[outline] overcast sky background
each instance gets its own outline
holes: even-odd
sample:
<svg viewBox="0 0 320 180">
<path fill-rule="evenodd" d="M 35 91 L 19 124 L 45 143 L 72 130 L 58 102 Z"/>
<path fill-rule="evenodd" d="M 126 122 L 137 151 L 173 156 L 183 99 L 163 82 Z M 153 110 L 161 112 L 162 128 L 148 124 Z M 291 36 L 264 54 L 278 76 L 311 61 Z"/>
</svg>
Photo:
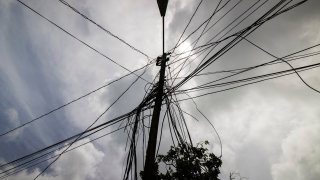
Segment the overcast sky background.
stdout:
<svg viewBox="0 0 320 180">
<path fill-rule="evenodd" d="M 229 172 L 238 172 L 249 179 L 270 180 L 318 180 L 320 175 L 320 95 L 306 87 L 295 74 L 277 79 L 195 99 L 198 106 L 215 126 L 222 140 L 223 150 L 221 179 L 228 179 Z M 0 0 L 0 133 L 4 132 L 28 121 L 127 73 L 126 71 L 72 38 L 14 0 Z M 83 130 L 94 121 L 96 117 L 122 93 L 136 77 L 129 76 L 111 86 L 42 119 L 5 137 L 0 137 L 0 161 L 4 163 L 47 146 Z M 145 53 L 154 58 L 162 53 L 161 30 L 161 20 L 156 0 L 90 0 L 68 0 L 69 3 L 107 29 Z M 125 155 L 125 133 L 121 131 L 64 155 L 41 179 L 75 179 L 79 180 L 120 179 L 123 174 L 123 162 Z M 266 23 L 247 38 L 279 57 L 320 43 L 320 0 L 309 0 L 308 2 Z M 147 59 L 112 37 L 108 35 L 56 0 L 25 0 L 24 2 L 54 22 L 127 68 L 133 70 L 147 64 Z M 243 40 L 217 62 L 209 66 L 205 71 L 225 70 L 256 65 L 274 59 Z M 170 0 L 166 17 L 166 49 L 172 49 L 200 0 Z M 186 101 L 181 104 L 184 109 L 200 119 L 199 123 L 186 116 L 194 142 L 210 140 L 210 150 L 219 155 L 220 149 L 217 137 L 209 125 L 197 111 L 193 103 Z M 142 100 L 146 82 L 139 80 L 133 87 L 98 123 L 99 124 L 133 109 Z M 244 0 L 211 31 L 205 35 L 199 44 L 202 44 L 255 1 Z M 212 13 L 218 1 L 204 0 L 186 34 L 188 34 Z M 313 88 L 320 89 L 319 69 L 302 72 L 301 75 Z M 287 69 L 285 64 L 257 70 L 237 77 L 240 78 Z M 7 179 L 33 179 L 40 169 L 36 167 Z M 250 24 L 277 1 L 270 0 L 264 7 L 245 22 L 242 27 Z M 320 62 L 318 56 L 293 62 L 294 67 Z M 142 76 L 151 82 L 159 68 L 154 65 Z M 184 87 L 190 87 L 217 77 L 207 76 L 193 80 Z M 168 131 L 165 128 L 161 151 L 166 152 L 170 143 Z M 181 77 L 198 64 L 198 59 L 189 67 L 184 68 Z M 193 37 L 178 50 L 190 47 Z M 231 0 L 226 10 L 239 1 Z M 224 13 L 223 9 L 212 23 Z M 104 133 L 112 130 L 108 128 Z"/>
</svg>

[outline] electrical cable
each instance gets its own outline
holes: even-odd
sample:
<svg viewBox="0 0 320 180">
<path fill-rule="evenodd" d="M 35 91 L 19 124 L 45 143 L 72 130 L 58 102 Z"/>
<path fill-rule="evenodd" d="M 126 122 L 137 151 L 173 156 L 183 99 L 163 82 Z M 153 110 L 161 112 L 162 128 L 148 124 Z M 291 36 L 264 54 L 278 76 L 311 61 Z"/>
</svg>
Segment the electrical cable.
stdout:
<svg viewBox="0 0 320 180">
<path fill-rule="evenodd" d="M 178 47 L 188 39 L 196 32 L 206 23 L 213 17 L 211 16 L 208 18 L 203 22 L 193 31 L 183 40 L 175 47 Z M 223 7 L 217 10 L 218 13 L 224 6 Z M 168 51 L 171 52 L 171 50 Z"/>
<path fill-rule="evenodd" d="M 64 29 L 60 26 L 49 19 L 41 14 L 31 7 L 20 0 L 15 0 L 18 2 L 22 5 L 27 8 L 47 21 L 61 30 L 67 34 L 71 37 L 73 38 L 84 45 L 97 53 L 108 60 L 122 68 L 126 70 L 127 71 L 132 73 L 132 71 L 125 67 L 101 52 L 77 37 L 66 30 Z M 151 83 L 142 77 L 138 77 L 140 76 L 134 73 L 133 74 L 146 82 L 147 82 Z"/>
<path fill-rule="evenodd" d="M 120 127 L 112 131 L 97 137 L 77 146 L 74 147 L 66 151 L 66 153 L 79 148 L 83 146 L 93 142 L 106 136 L 119 131 L 120 130 L 125 128 L 133 124 L 133 123 L 129 124 L 128 124 L 122 127 Z M 3 179 L 12 175 L 17 174 L 17 173 L 35 166 L 41 163 L 43 163 L 58 156 L 59 155 L 54 155 L 54 156 L 47 158 L 41 161 L 34 164 L 32 164 L 26 167 L 22 168 L 19 169 L 14 172 L 9 173 L 11 174 L 6 174 L 5 176 L 1 176 L 0 179 Z"/>
<path fill-rule="evenodd" d="M 320 91 L 309 85 L 300 75 L 290 63 L 285 60 L 281 58 L 280 59 L 280 60 L 287 64 L 287 65 L 291 67 L 291 68 L 296 74 L 303 83 L 312 90 L 318 93 L 320 93 Z M 272 54 L 256 44 L 244 37 L 241 37 L 252 45 L 264 52 L 269 55 L 275 58 L 279 59 L 278 57 Z"/>
<path fill-rule="evenodd" d="M 288 75 L 293 73 L 291 72 L 300 71 L 305 71 L 311 69 L 316 68 L 320 66 L 320 63 L 317 63 L 309 65 L 300 67 L 287 70 L 280 71 L 266 74 L 247 78 L 240 79 L 232 81 L 216 84 L 204 86 L 199 86 L 187 89 L 182 90 L 178 90 L 179 93 L 184 92 L 194 92 L 196 91 L 209 89 L 213 88 L 226 86 L 244 82 L 251 81 L 257 79 L 259 79 L 271 76 L 275 76 L 281 74 L 286 74 Z"/>
<path fill-rule="evenodd" d="M 230 42 L 222 48 L 205 62 L 200 66 L 197 68 L 184 79 L 177 84 L 173 89 L 173 90 L 178 88 L 188 81 L 189 80 L 194 76 L 214 62 L 232 48 L 242 40 L 240 37 L 240 36 L 245 37 L 252 33 L 254 31 L 267 21 L 264 20 L 268 19 L 269 20 L 273 18 L 269 18 L 268 17 L 269 15 L 274 18 L 277 16 L 273 16 L 272 12 L 274 11 L 287 1 L 285 0 L 283 0 L 279 2 L 270 9 L 263 15 L 250 26 L 248 27 L 235 38 Z"/>
<path fill-rule="evenodd" d="M 236 72 L 232 74 L 215 80 L 205 83 L 199 86 L 202 86 L 210 84 L 216 82 L 232 77 L 246 72 L 257 68 L 265 66 L 269 64 L 278 63 L 276 62 L 281 62 L 280 58 L 268 62 L 253 66 L 247 68 L 243 68 L 243 70 Z M 314 45 L 298 51 L 294 52 L 282 57 L 282 59 L 286 59 L 294 56 L 295 55 L 300 53 L 320 46 L 320 42 L 319 44 Z"/>
<path fill-rule="evenodd" d="M 237 73 L 239 71 L 248 69 L 251 67 L 246 67 L 248 68 L 239 68 L 227 70 L 222 70 L 210 72 L 200 73 L 194 76 L 202 76 L 213 75 L 223 73 Z M 305 55 L 300 55 L 295 57 L 285 58 L 288 62 L 302 59 L 318 55 L 320 54 L 320 51 L 316 52 L 310 53 L 303 54 Z M 277 61 L 279 62 L 275 62 L 264 65 L 266 66 L 273 65 L 281 63 L 283 63 L 283 61 Z M 184 77 L 177 77 L 177 79 L 182 79 L 186 77 Z"/>
<path fill-rule="evenodd" d="M 237 6 L 243 1 L 241 0 L 240 0 L 231 8 L 222 16 L 213 24 L 202 34 L 205 34 L 219 22 L 229 13 Z M 183 54 L 187 52 L 191 52 L 199 48 L 201 48 L 205 46 L 216 44 L 222 43 L 221 42 L 226 40 L 235 35 L 232 35 L 222 40 L 216 42 L 208 43 L 207 44 L 196 47 L 195 47 L 192 49 L 188 51 L 183 50 L 183 53 L 177 54 L 173 56 L 175 56 Z M 199 37 L 190 44 L 193 45 L 194 45 L 196 41 L 198 41 L 200 37 Z M 177 59 L 172 60 L 174 61 Z"/>
<path fill-rule="evenodd" d="M 246 19 L 260 8 L 269 0 L 265 0 L 264 2 L 257 7 L 250 13 L 239 22 L 232 28 L 228 31 L 221 37 L 215 42 L 220 42 L 218 43 L 213 42 L 213 46 L 209 52 L 203 59 L 200 63 L 199 66 L 203 61 L 219 43 L 232 37 L 236 36 L 246 30 L 248 28 L 242 29 L 242 30 L 235 33 L 225 38 L 224 37 L 231 31 L 239 25 Z M 224 31 L 235 22 L 245 14 L 259 2 L 261 1 L 259 0 L 258 0 L 248 8 L 236 18 L 234 20 L 221 30 L 213 37 L 208 41 L 207 40 L 207 44 L 208 44 L 216 37 Z M 206 51 L 203 51 L 202 53 L 195 58 L 193 59 L 195 59 L 204 53 Z M 207 47 L 206 50 L 208 50 Z M 178 68 L 180 66 L 179 64 Z M 193 44 L 195 41 L 192 43 Z"/>
<path fill-rule="evenodd" d="M 201 0 L 197 6 L 195 10 L 192 15 L 183 31 L 178 40 L 172 51 L 173 54 L 178 45 L 186 30 L 190 24 L 192 20 L 199 8 L 203 1 L 204 0 Z"/>
<path fill-rule="evenodd" d="M 120 99 L 134 84 L 138 81 L 140 77 L 139 76 L 141 76 L 147 71 L 144 71 L 144 72 L 135 79 L 123 93 L 110 105 L 109 105 L 107 109 L 96 118 L 94 122 L 90 124 L 91 125 L 87 127 L 85 131 L 91 128 L 105 113 Z M 34 179 L 35 180 L 41 175 L 54 163 L 61 157 L 63 153 L 67 151 L 84 133 L 83 133 L 75 139 L 63 152 L 59 154 L 59 156 L 55 159 L 38 174 Z"/>
<path fill-rule="evenodd" d="M 127 42 L 118 36 L 108 30 L 102 26 L 98 24 L 98 23 L 91 19 L 87 16 L 85 15 L 74 7 L 64 0 L 58 0 L 59 2 L 68 7 L 76 13 L 83 17 L 83 18 L 87 20 L 98 27 L 99 28 L 104 31 L 111 36 L 117 39 L 135 51 L 141 54 L 147 58 L 149 61 L 153 58 L 150 57 L 146 54 L 140 50 L 131 45 Z"/>
<path fill-rule="evenodd" d="M 216 36 L 215 34 L 215 37 L 220 33 L 224 31 L 226 29 L 232 24 L 233 24 L 233 22 L 237 20 L 248 11 L 257 4 L 260 0 L 259 0 L 252 5 L 246 10 L 241 14 L 234 20 L 230 23 L 224 28 L 221 30 L 220 31 Z M 209 42 L 210 42 L 214 39 L 212 38 L 205 44 L 209 44 Z M 191 44 L 192 46 L 196 41 L 198 39 L 194 40 Z M 233 34 L 235 35 L 231 35 L 231 37 L 235 36 L 237 33 Z M 219 43 L 214 43 L 217 44 Z M 265 0 L 267 1 L 269 0 Z"/>
<path fill-rule="evenodd" d="M 244 84 L 243 84 L 236 86 L 224 89 L 211 92 L 205 93 L 200 95 L 194 96 L 190 98 L 187 98 L 179 100 L 179 102 L 192 99 L 192 98 L 196 98 L 203 97 L 209 95 L 218 93 L 234 89 L 242 87 L 249 85 L 254 84 L 268 80 L 274 79 L 285 76 L 292 74 L 295 74 L 295 72 L 291 72 L 291 73 L 284 74 L 273 77 L 268 78 L 252 82 L 251 82 Z M 318 65 L 317 67 L 319 67 Z M 312 69 L 311 67 L 310 69 Z"/>
<path fill-rule="evenodd" d="M 222 153 L 223 149 L 222 145 L 222 141 L 219 134 L 217 130 L 211 122 L 198 107 L 197 103 L 195 102 L 193 98 L 186 93 L 185 94 L 190 97 L 195 106 L 197 110 L 208 122 L 213 129 L 217 136 L 220 144 L 220 154 L 219 158 L 221 159 L 222 157 Z"/>
<path fill-rule="evenodd" d="M 192 48 L 193 50 L 197 44 L 202 36 L 203 36 L 203 34 L 210 22 L 214 15 L 216 15 L 217 11 L 217 8 L 218 10 L 220 4 L 223 1 L 221 0 L 220 0 L 217 5 L 210 17 L 206 23 L 203 29 Z M 192 51 L 189 54 L 188 58 L 184 61 L 179 71 L 178 72 L 175 77 L 177 77 L 180 73 L 184 67 L 184 64 L 189 60 L 190 56 L 190 55 Z M 230 1 L 231 0 L 228 0 L 219 10 L 220 10 L 227 5 Z M 171 84 L 172 85 L 174 84 L 175 80 L 174 78 Z"/>
<path fill-rule="evenodd" d="M 221 30 L 214 36 L 208 41 L 206 42 L 210 42 L 214 40 L 213 39 L 217 37 L 228 28 L 235 22 L 248 12 L 252 8 L 260 2 L 260 0 L 258 0 L 247 9 L 243 12 L 236 18 L 225 27 Z M 254 13 L 269 1 L 270 0 L 266 0 L 262 3 L 246 16 L 239 22 L 235 25 L 222 36 L 217 40 L 219 41 L 226 36 L 230 32 L 238 26 L 250 16 Z M 218 45 L 219 44 L 215 44 L 207 54 L 202 59 L 198 66 L 199 68 L 199 66 L 206 58 Z M 236 36 L 242 32 L 243 31 L 239 31 L 230 36 Z"/>
<path fill-rule="evenodd" d="M 171 130 L 170 120 L 172 125 L 172 129 L 176 137 L 178 144 L 187 142 L 186 138 L 186 134 L 188 134 L 190 142 L 192 143 L 191 137 L 181 108 L 178 102 L 190 99 L 193 101 L 197 109 L 210 124 L 216 132 L 220 142 L 221 148 L 221 152 L 220 159 L 222 156 L 222 143 L 220 137 L 212 123 L 209 120 L 198 108 L 193 98 L 195 98 L 240 87 L 247 85 L 296 73 L 303 82 L 310 88 L 317 92 L 320 92 L 307 84 L 298 73 L 308 68 L 320 66 L 320 63 L 311 65 L 304 67 L 295 68 L 283 58 L 278 58 L 256 45 L 255 46 L 277 59 L 277 61 L 272 61 L 275 63 L 280 60 L 288 64 L 292 69 L 281 72 L 277 72 L 264 75 L 217 84 L 208 85 L 206 86 L 202 85 L 195 87 L 192 89 L 178 90 L 180 87 L 193 77 L 202 75 L 199 73 L 227 52 L 243 39 L 249 41 L 245 38 L 264 23 L 280 14 L 300 5 L 308 0 L 304 0 L 289 7 L 285 8 L 292 0 L 283 5 L 288 0 L 282 0 L 274 6 L 250 26 L 237 33 L 230 37 L 237 36 L 202 64 L 211 51 L 206 55 L 196 69 L 176 85 L 163 94 L 167 106 L 168 122 L 172 140 L 174 145 L 174 139 Z M 137 180 L 137 161 L 136 148 L 139 138 L 139 131 L 147 127 L 143 124 L 139 127 L 139 122 L 144 120 L 147 116 L 141 115 L 144 107 L 152 108 L 152 103 L 151 101 L 154 97 L 154 92 L 157 87 L 155 84 L 147 89 L 146 95 L 143 101 L 135 110 L 135 119 L 132 116 L 124 117 L 128 119 L 127 125 L 121 128 L 125 129 L 129 127 L 128 133 L 132 133 L 132 136 L 127 139 L 131 141 L 129 152 L 127 158 L 127 163 L 125 171 L 124 179 L 128 179 L 130 174 L 133 178 L 133 175 Z M 73 140 L 60 154 L 54 156 L 57 158 L 55 159 L 34 178 L 37 179 L 42 174 L 55 162 L 61 157 L 61 155 L 74 149 L 70 147 L 76 142 L 85 138 L 83 135 L 91 130 L 93 125 L 132 87 L 139 79 L 139 78 L 149 82 L 141 77 L 146 71 L 147 67 L 142 74 L 138 75 L 119 64 L 73 35 L 39 13 L 19 0 L 16 0 L 69 35 L 106 58 L 130 72 L 128 75 L 133 74 L 137 76 L 137 77 L 123 93 L 84 131 Z M 229 88 L 218 91 L 202 94 L 198 96 L 192 97 L 187 94 L 190 97 L 187 99 L 178 100 L 176 93 L 180 94 L 184 93 L 185 94 L 191 90 L 197 91 L 230 85 L 248 81 L 251 83 L 242 84 L 242 85 Z M 32 122 L 39 119 L 87 96 L 109 85 L 105 85 L 93 91 L 53 110 L 31 121 Z M 58 1 L 66 5 L 85 18 L 99 27 L 95 22 L 84 15 L 63 0 Z M 174 48 L 180 45 L 179 42 L 181 39 L 199 7 L 203 0 L 201 0 L 196 10 L 192 16 Z M 206 20 L 206 24 L 199 38 L 200 39 L 203 35 L 212 17 Z M 134 50 L 140 52 L 129 44 L 126 44 Z M 176 80 L 178 75 L 173 79 L 170 70 L 171 80 Z M 166 116 L 164 116 L 161 129 L 161 135 L 164 121 Z M 251 80 L 265 78 L 261 80 L 251 82 Z M 158 153 L 161 141 L 161 136 L 160 139 L 157 152 Z M 111 84 L 126 76 L 124 76 L 110 83 Z M 244 70 L 244 72 L 255 68 L 248 68 Z M 197 40 L 192 50 L 196 49 Z M 177 105 L 176 107 L 169 105 L 171 104 Z M 4 135 L 13 131 L 16 129 L 5 133 Z M 212 43 L 212 47 L 217 44 Z M 185 63 L 191 56 L 184 61 Z M 149 65 L 148 64 L 141 68 L 141 69 Z M 302 55 L 298 57 L 307 57 Z M 156 75 L 153 81 L 154 82 L 157 76 Z M 239 72 L 232 75 L 240 74 Z M 266 78 L 265 77 L 273 76 L 270 78 Z M 273 13 L 276 9 L 277 13 Z M 124 39 L 122 43 L 126 43 Z M 211 45 L 207 45 L 208 49 Z M 179 72 L 184 66 L 183 64 Z M 134 124 L 134 128 L 130 126 Z M 43 163 L 49 159 L 42 161 Z M 190 56 L 192 51 L 191 50 L 189 54 Z M 150 88 L 150 93 L 147 93 Z M 110 31 L 104 30 L 108 33 Z M 172 97 L 170 100 L 168 96 Z M 175 99 L 171 96 L 174 95 Z M 133 164 L 135 169 L 132 168 Z M 219 3 L 216 9 L 219 7 Z M 201 28 L 203 24 L 198 28 Z M 20 126 L 22 127 L 27 124 Z M 116 122 L 117 124 L 120 120 Z M 178 123 L 178 128 L 176 123 Z"/>
<path fill-rule="evenodd" d="M 127 74 L 108 83 L 93 90 L 83 95 L 68 102 L 49 111 L 48 112 L 41 115 L 33 119 L 7 131 L 0 134 L 0 138 L 17 130 L 38 120 L 55 112 L 80 100 L 104 88 L 105 88 L 110 85 L 132 74 L 134 73 L 132 72 L 136 72 L 140 70 L 149 66 L 151 64 L 148 64 Z"/>
</svg>

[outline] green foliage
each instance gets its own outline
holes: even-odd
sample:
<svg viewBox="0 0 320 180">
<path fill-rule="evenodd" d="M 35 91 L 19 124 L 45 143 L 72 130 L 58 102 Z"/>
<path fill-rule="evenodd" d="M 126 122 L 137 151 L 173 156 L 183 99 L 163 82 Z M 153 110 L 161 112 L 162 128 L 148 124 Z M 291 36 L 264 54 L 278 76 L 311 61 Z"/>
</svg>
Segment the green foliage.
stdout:
<svg viewBox="0 0 320 180">
<path fill-rule="evenodd" d="M 157 155 L 157 164 L 164 163 L 165 167 L 167 171 L 163 174 L 158 172 L 158 179 L 163 180 L 195 180 L 219 180 L 218 175 L 220 172 L 219 168 L 221 167 L 222 162 L 220 158 L 216 157 L 213 153 L 209 153 L 207 148 L 203 146 L 209 144 L 208 140 L 204 142 L 196 145 L 198 146 L 194 147 L 189 144 L 180 144 L 176 147 L 171 147 L 171 148 L 166 155 Z"/>
</svg>

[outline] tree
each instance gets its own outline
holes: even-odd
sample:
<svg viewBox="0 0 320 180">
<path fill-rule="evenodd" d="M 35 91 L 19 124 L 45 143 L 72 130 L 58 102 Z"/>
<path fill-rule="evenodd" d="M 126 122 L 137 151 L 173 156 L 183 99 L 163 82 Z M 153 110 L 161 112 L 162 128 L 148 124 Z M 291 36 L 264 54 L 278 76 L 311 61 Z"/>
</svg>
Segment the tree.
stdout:
<svg viewBox="0 0 320 180">
<path fill-rule="evenodd" d="M 243 177 L 239 174 L 241 173 L 234 172 L 230 172 L 229 176 L 230 180 L 236 180 L 237 177 L 239 180 L 249 179 L 250 178 L 244 177 Z"/>
<path fill-rule="evenodd" d="M 158 172 L 158 179 L 161 180 L 193 180 L 219 180 L 218 176 L 220 172 L 219 168 L 221 167 L 222 162 L 220 158 L 216 157 L 213 153 L 209 153 L 207 148 L 203 146 L 209 144 L 208 140 L 202 143 L 198 143 L 195 147 L 191 145 L 186 143 L 184 144 L 180 144 L 176 147 L 171 146 L 170 150 L 168 151 L 167 155 L 158 155 L 157 158 L 158 167 L 160 163 L 164 163 L 166 170 L 165 174 Z"/>
</svg>

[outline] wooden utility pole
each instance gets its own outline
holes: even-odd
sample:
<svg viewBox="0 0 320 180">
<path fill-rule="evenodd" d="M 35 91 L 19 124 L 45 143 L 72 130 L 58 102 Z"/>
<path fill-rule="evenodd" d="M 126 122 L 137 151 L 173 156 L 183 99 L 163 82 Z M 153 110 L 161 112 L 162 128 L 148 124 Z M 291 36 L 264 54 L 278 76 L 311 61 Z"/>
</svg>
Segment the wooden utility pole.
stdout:
<svg viewBox="0 0 320 180">
<path fill-rule="evenodd" d="M 161 107 L 163 99 L 163 90 L 165 78 L 165 71 L 167 58 L 167 54 L 165 54 L 164 43 L 165 36 L 164 35 L 164 19 L 168 2 L 168 0 L 157 0 L 158 6 L 162 17 L 163 35 L 163 50 L 162 57 L 158 57 L 157 61 L 157 65 L 160 66 L 160 72 L 159 81 L 157 87 L 157 92 L 155 102 L 154 109 L 151 121 L 151 125 L 150 129 L 147 149 L 145 162 L 144 169 L 143 180 L 152 180 L 156 179 L 157 168 L 156 165 L 155 160 L 155 156 L 157 140 L 158 131 L 159 119 L 161 111 Z"/>
</svg>

